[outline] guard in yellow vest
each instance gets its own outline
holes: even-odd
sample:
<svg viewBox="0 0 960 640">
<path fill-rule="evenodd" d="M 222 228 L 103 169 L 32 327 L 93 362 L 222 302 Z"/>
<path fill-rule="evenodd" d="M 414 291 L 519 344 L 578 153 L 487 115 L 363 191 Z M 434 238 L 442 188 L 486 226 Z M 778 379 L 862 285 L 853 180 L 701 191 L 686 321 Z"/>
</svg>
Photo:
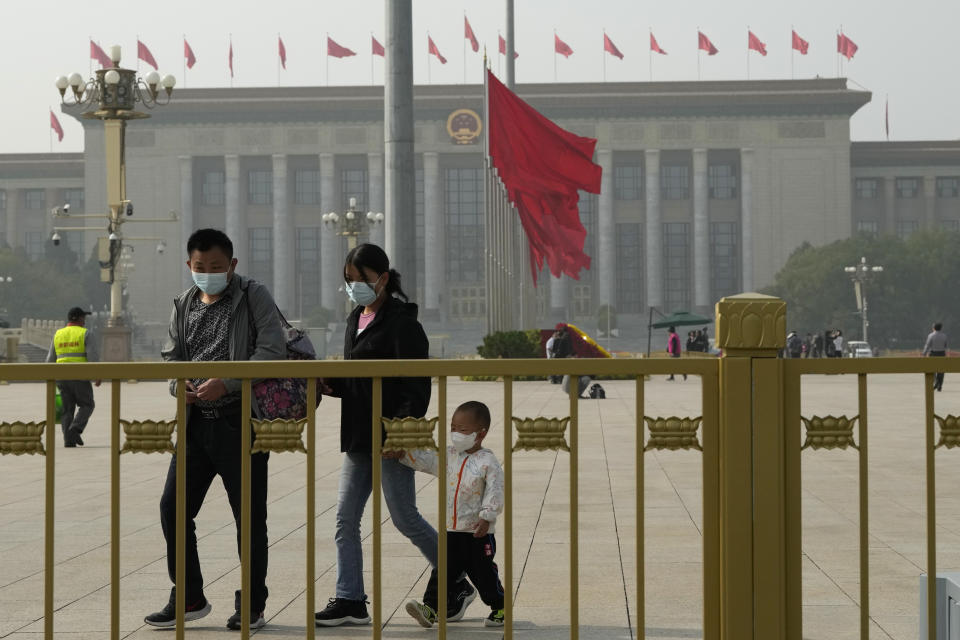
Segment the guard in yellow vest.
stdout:
<svg viewBox="0 0 960 640">
<path fill-rule="evenodd" d="M 90 313 L 79 307 L 73 307 L 68 312 L 68 324 L 56 332 L 47 357 L 47 362 L 66 363 L 91 362 L 99 360 L 95 341 L 90 331 L 85 326 L 85 317 Z M 90 380 L 60 380 L 56 383 L 60 391 L 63 409 L 61 423 L 65 447 L 83 446 L 82 434 L 95 407 L 93 389 Z M 96 380 L 94 384 L 99 387 L 102 381 Z"/>
</svg>

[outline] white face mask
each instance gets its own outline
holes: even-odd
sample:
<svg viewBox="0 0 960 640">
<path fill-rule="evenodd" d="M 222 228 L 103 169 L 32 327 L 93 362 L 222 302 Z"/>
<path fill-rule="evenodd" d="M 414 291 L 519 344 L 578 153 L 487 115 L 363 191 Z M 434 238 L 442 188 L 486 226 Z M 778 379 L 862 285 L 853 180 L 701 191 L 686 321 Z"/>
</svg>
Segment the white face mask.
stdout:
<svg viewBox="0 0 960 640">
<path fill-rule="evenodd" d="M 450 443 L 459 453 L 463 453 L 474 447 L 476 442 L 477 432 L 469 434 L 465 434 L 457 432 L 450 432 Z"/>
</svg>

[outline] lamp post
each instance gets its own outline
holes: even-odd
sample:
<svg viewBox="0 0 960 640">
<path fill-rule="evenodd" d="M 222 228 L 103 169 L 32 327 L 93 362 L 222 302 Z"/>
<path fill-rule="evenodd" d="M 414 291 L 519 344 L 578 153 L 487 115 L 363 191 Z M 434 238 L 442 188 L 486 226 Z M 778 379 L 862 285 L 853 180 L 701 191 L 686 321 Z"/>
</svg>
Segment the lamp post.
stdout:
<svg viewBox="0 0 960 640">
<path fill-rule="evenodd" d="M 13 278 L 10 276 L 6 276 L 0 275 L 0 284 L 5 285 L 9 285 L 13 283 Z M 0 311 L 8 312 L 4 306 L 0 306 Z"/>
<path fill-rule="evenodd" d="M 126 195 L 125 131 L 128 120 L 148 118 L 150 114 L 135 110 L 138 104 L 147 109 L 169 103 L 176 80 L 172 75 L 162 76 L 154 70 L 140 78 L 135 70 L 120 68 L 121 51 L 118 45 L 110 48 L 111 68 L 97 70 L 94 78 L 85 81 L 79 73 L 58 77 L 55 82 L 63 105 L 87 108 L 80 117 L 103 121 L 105 130 L 107 215 L 106 244 L 101 238 L 101 256 L 102 278 L 111 284 L 110 316 L 107 329 L 103 333 L 103 359 L 122 361 L 131 359 L 131 328 L 124 326 L 122 295 L 124 278 L 116 273 L 123 246 L 122 225 L 126 218 L 133 215 L 133 205 Z M 53 242 L 59 244 L 59 231 L 87 228 L 60 227 L 54 229 Z M 69 215 L 68 206 L 54 211 L 56 215 Z M 82 217 L 103 217 L 103 214 L 96 214 Z M 66 95 L 69 87 L 72 94 Z"/>
<path fill-rule="evenodd" d="M 849 274 L 854 284 L 855 294 L 857 301 L 858 311 L 860 312 L 862 325 L 862 340 L 868 343 L 868 329 L 869 325 L 868 316 L 868 306 L 865 288 L 865 284 L 873 274 L 879 273 L 883 271 L 883 267 L 878 265 L 869 265 L 865 257 L 861 257 L 860 262 L 853 266 L 845 267 L 844 271 Z"/>
</svg>

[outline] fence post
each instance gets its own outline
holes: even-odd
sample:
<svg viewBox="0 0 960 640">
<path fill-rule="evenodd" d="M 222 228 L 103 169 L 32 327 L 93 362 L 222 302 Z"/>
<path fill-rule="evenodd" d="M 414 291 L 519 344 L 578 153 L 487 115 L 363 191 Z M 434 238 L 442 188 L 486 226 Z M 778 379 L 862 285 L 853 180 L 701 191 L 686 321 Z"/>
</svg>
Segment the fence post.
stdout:
<svg viewBox="0 0 960 640">
<path fill-rule="evenodd" d="M 772 640 L 786 638 L 786 553 L 783 414 L 783 372 L 778 353 L 785 343 L 786 303 L 778 298 L 753 293 L 725 297 L 716 304 L 717 345 L 724 351 L 720 366 L 720 514 L 721 550 L 721 637 L 727 640 Z"/>
</svg>

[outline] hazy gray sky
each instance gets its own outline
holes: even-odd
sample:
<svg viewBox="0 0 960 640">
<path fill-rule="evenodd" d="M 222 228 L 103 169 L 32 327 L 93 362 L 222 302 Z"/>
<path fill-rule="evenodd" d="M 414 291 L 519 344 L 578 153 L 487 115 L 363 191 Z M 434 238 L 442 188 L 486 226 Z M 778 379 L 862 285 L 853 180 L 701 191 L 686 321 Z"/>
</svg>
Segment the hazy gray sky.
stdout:
<svg viewBox="0 0 960 640">
<path fill-rule="evenodd" d="M 557 61 L 560 82 L 601 81 L 603 28 L 626 57 L 623 61 L 606 55 L 607 81 L 648 81 L 648 32 L 651 28 L 668 55 L 653 58 L 654 80 L 695 80 L 697 76 L 697 27 L 710 37 L 720 53 L 700 59 L 703 80 L 745 79 L 747 75 L 747 26 L 767 44 L 768 57 L 750 53 L 751 79 L 787 79 L 791 77 L 790 26 L 811 44 L 809 54 L 792 58 L 796 77 L 837 76 L 836 31 L 839 27 L 860 47 L 856 57 L 842 67 L 852 86 L 872 90 L 875 99 L 851 120 L 854 140 L 883 139 L 884 100 L 889 95 L 892 140 L 960 138 L 960 89 L 957 85 L 956 27 L 960 22 L 960 0 L 792 0 L 673 0 L 516 0 L 517 82 L 551 82 L 554 77 L 553 30 L 574 50 L 572 57 Z M 365 84 L 371 83 L 370 32 L 382 42 L 384 34 L 383 0 L 231 0 L 169 0 L 157 3 L 56 0 L 52 3 L 0 1 L 5 25 L 0 51 L 8 95 L 0 107 L 3 125 L 0 153 L 49 151 L 49 106 L 58 111 L 59 98 L 53 83 L 57 75 L 89 71 L 89 37 L 107 49 L 112 43 L 123 46 L 123 66 L 136 67 L 136 36 L 149 46 L 163 71 L 176 75 L 179 87 L 222 87 L 231 84 L 227 64 L 228 41 L 232 32 L 236 87 Z M 467 15 L 482 45 L 486 43 L 496 72 L 497 31 L 505 24 L 503 1 L 414 0 L 414 56 L 416 84 L 428 81 L 427 31 L 449 62 L 430 61 L 429 76 L 433 83 L 464 82 L 463 13 Z M 82 128 L 64 116 L 65 139 L 52 145 L 55 151 L 81 151 Z M 326 60 L 326 33 L 359 54 L 354 58 Z M 481 81 L 481 54 L 466 50 L 466 79 L 473 83 Z M 197 55 L 197 65 L 183 77 L 183 34 Z M 278 73 L 277 33 L 283 37 L 287 53 L 287 69 Z M 373 59 L 373 78 L 378 85 L 383 82 L 383 60 Z"/>
</svg>

